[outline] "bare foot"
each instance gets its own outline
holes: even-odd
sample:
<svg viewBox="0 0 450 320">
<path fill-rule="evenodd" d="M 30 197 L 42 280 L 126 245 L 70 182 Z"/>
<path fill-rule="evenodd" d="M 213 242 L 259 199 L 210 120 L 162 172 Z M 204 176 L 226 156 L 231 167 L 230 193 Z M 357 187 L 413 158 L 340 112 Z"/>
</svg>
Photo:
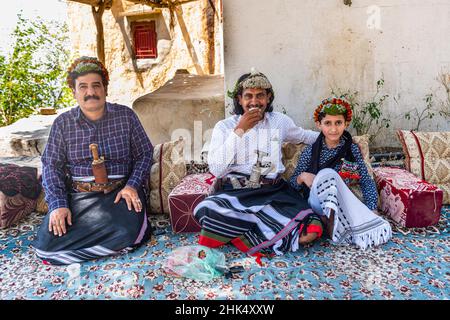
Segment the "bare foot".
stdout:
<svg viewBox="0 0 450 320">
<path fill-rule="evenodd" d="M 331 240 L 332 238 L 334 223 L 334 210 L 331 209 L 330 212 L 330 216 L 328 219 L 325 215 L 321 215 L 320 217 L 324 227 L 326 230 L 327 234 Z"/>
<path fill-rule="evenodd" d="M 317 233 L 315 232 L 311 233 L 309 233 L 305 235 L 301 235 L 299 238 L 299 243 L 303 245 L 309 244 L 310 243 L 314 241 L 317 237 Z"/>
</svg>

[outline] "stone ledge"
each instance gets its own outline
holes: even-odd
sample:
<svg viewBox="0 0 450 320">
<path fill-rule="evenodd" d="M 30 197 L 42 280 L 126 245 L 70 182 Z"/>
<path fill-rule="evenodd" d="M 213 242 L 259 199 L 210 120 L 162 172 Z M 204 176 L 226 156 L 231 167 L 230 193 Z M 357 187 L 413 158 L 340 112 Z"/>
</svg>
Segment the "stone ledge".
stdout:
<svg viewBox="0 0 450 320">
<path fill-rule="evenodd" d="M 27 118 L 21 119 L 11 125 L 3 127 L 0 127 L 0 154 L 2 157 L 37 156 L 41 156 L 44 150 L 49 134 L 53 122 L 59 114 L 69 110 L 70 108 L 57 110 L 57 114 L 53 115 L 34 115 Z"/>
</svg>

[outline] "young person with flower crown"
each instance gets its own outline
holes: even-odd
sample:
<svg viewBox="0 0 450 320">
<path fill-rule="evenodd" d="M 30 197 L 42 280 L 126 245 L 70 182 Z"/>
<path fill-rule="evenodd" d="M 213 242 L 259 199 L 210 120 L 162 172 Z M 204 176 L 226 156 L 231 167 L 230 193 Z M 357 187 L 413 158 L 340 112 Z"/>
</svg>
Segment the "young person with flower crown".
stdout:
<svg viewBox="0 0 450 320">
<path fill-rule="evenodd" d="M 314 119 L 317 127 L 321 132 L 315 143 L 306 147 L 302 153 L 295 171 L 290 180 L 290 185 L 295 189 L 302 192 L 304 196 L 308 197 L 308 201 L 315 213 L 319 214 L 326 227 L 328 234 L 334 244 L 354 244 L 363 249 L 385 243 L 391 238 L 392 231 L 388 222 L 376 214 L 378 196 L 374 180 L 369 174 L 358 146 L 352 140 L 351 134 L 346 130 L 352 119 L 352 111 L 349 103 L 343 99 L 330 98 L 323 101 L 315 110 Z M 359 200 L 347 186 L 355 182 L 361 187 L 364 203 Z M 320 237 L 320 233 L 308 233 L 308 241 L 311 242 Z"/>
</svg>

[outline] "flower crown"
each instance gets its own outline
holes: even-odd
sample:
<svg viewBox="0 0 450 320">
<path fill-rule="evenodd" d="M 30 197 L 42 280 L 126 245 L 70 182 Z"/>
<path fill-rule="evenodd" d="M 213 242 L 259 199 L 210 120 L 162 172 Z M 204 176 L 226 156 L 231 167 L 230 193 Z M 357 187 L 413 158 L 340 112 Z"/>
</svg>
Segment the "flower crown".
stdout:
<svg viewBox="0 0 450 320">
<path fill-rule="evenodd" d="M 102 63 L 95 57 L 90 57 L 84 56 L 75 60 L 71 65 L 68 70 L 67 82 L 71 87 L 72 81 L 72 77 L 73 73 L 79 74 L 93 72 L 99 72 L 103 75 L 107 85 L 109 82 L 109 76 L 108 72 Z"/>
<path fill-rule="evenodd" d="M 318 123 L 320 114 L 338 115 L 343 114 L 346 122 L 351 122 L 352 118 L 352 110 L 350 104 L 346 100 L 342 99 L 333 98 L 329 98 L 322 101 L 322 102 L 316 109 L 314 113 L 314 121 Z"/>
</svg>

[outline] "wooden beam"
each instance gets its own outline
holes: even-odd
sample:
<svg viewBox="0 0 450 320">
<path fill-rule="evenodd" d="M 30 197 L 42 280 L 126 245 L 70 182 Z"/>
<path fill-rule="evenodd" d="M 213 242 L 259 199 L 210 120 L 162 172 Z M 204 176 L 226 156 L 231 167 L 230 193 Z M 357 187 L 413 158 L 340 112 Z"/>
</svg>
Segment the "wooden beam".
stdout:
<svg viewBox="0 0 450 320">
<path fill-rule="evenodd" d="M 69 0 L 67 1 L 75 2 L 92 6 L 97 7 L 103 2 L 105 2 L 105 9 L 110 9 L 112 5 L 113 0 Z"/>
<path fill-rule="evenodd" d="M 163 3 L 163 1 L 157 2 L 158 1 L 144 0 L 127 0 L 127 1 L 135 3 L 149 6 L 153 8 L 167 8 L 170 6 L 166 3 Z"/>
<path fill-rule="evenodd" d="M 97 56 L 100 61 L 104 64 L 105 64 L 105 58 L 104 37 L 104 33 L 102 20 L 102 16 L 104 12 L 105 8 L 105 3 L 103 0 L 99 5 L 97 10 L 96 7 L 92 6 L 92 12 L 96 26 L 97 32 Z"/>
<path fill-rule="evenodd" d="M 152 10 L 133 11 L 129 11 L 121 12 L 117 15 L 120 17 L 142 16 L 149 16 L 162 13 L 162 10 L 160 9 L 150 9 Z"/>
<path fill-rule="evenodd" d="M 198 1 L 200 0 L 127 0 L 127 1 L 135 3 L 149 6 L 153 8 L 166 8 L 173 7 L 185 4 L 191 2 Z"/>
<path fill-rule="evenodd" d="M 206 10 L 206 26 L 208 49 L 208 68 L 209 74 L 214 74 L 215 66 L 215 25 L 216 9 L 213 0 L 209 0 Z"/>
<path fill-rule="evenodd" d="M 174 8 L 175 13 L 177 17 L 178 23 L 182 32 L 183 37 L 192 60 L 195 67 L 198 75 L 204 75 L 204 72 L 199 62 L 198 57 L 189 34 L 188 30 L 183 17 L 183 12 L 182 8 L 179 6 Z"/>
<path fill-rule="evenodd" d="M 92 6 L 98 6 L 101 1 L 102 0 L 69 0 L 67 1 L 82 3 L 82 4 L 86 4 Z"/>
</svg>

